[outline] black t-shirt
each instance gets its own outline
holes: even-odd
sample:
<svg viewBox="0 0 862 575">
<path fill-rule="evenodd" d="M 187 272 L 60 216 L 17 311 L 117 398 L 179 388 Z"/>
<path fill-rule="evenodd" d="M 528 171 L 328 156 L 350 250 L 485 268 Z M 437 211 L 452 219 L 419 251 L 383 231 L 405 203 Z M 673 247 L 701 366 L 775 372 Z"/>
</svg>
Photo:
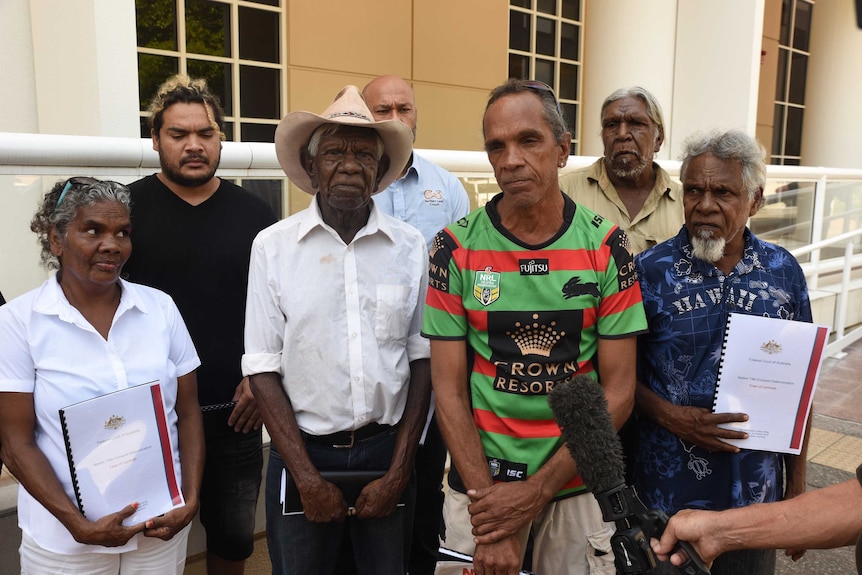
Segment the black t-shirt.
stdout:
<svg viewBox="0 0 862 575">
<path fill-rule="evenodd" d="M 173 193 L 153 174 L 131 184 L 132 254 L 123 271 L 127 279 L 163 290 L 173 297 L 186 323 L 202 363 L 197 373 L 199 402 L 203 406 L 229 401 L 242 376 L 240 365 L 243 347 L 246 292 L 251 245 L 258 232 L 277 221 L 275 214 L 265 202 L 232 183 L 224 181 L 212 196 L 197 206 L 192 206 Z"/>
</svg>

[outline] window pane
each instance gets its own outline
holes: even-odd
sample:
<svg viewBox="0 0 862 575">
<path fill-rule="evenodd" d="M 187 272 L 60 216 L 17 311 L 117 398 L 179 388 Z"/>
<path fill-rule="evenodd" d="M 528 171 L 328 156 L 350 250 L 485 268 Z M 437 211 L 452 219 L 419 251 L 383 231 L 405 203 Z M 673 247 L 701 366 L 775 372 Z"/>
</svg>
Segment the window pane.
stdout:
<svg viewBox="0 0 862 575">
<path fill-rule="evenodd" d="M 179 67 L 178 59 L 174 57 L 143 54 L 138 54 L 139 91 L 140 101 L 140 110 L 147 110 L 149 106 L 151 98 L 161 84 L 171 76 L 178 73 Z"/>
<path fill-rule="evenodd" d="M 575 104 L 565 103 L 561 103 L 561 107 L 567 127 L 574 137 L 577 132 L 576 130 L 577 126 L 577 114 L 578 106 Z"/>
<path fill-rule="evenodd" d="M 578 66 L 564 63 L 560 63 L 559 93 L 560 99 L 574 100 L 578 100 Z"/>
<path fill-rule="evenodd" d="M 781 19 L 781 23 L 779 43 L 784 46 L 790 46 L 790 24 L 793 11 L 793 0 L 783 0 L 782 4 Z"/>
<path fill-rule="evenodd" d="M 244 59 L 276 63 L 280 62 L 279 37 L 279 15 L 278 13 L 239 6 L 239 58 Z"/>
<path fill-rule="evenodd" d="M 779 49 L 775 99 L 779 101 L 787 101 L 787 81 L 788 63 L 789 51 L 785 49 Z"/>
<path fill-rule="evenodd" d="M 242 123 L 241 126 L 241 140 L 244 142 L 265 142 L 270 143 L 274 142 L 274 138 L 276 127 L 276 125 L 266 124 Z"/>
<path fill-rule="evenodd" d="M 244 117 L 250 117 L 270 119 L 281 119 L 280 103 L 281 98 L 280 91 L 280 70 L 248 66 L 240 66 L 240 115 Z"/>
<path fill-rule="evenodd" d="M 203 0 L 186 0 L 186 50 L 191 53 L 219 56 L 230 57 L 230 6 L 222 3 Z"/>
<path fill-rule="evenodd" d="M 224 131 L 226 140 L 229 141 L 235 141 L 234 132 L 234 122 L 225 121 L 225 127 Z"/>
<path fill-rule="evenodd" d="M 245 0 L 249 2 L 270 6 L 277 7 L 279 6 L 279 0 Z"/>
<path fill-rule="evenodd" d="M 510 21 L 509 44 L 510 49 L 518 50 L 528 52 L 530 51 L 531 15 L 524 13 L 510 10 Z"/>
<path fill-rule="evenodd" d="M 175 0 L 136 0 L 137 46 L 144 47 L 171 50 L 177 50 L 176 9 Z"/>
<path fill-rule="evenodd" d="M 561 23 L 561 38 L 560 57 L 572 60 L 579 60 L 579 34 L 580 30 L 579 26 L 565 23 Z"/>
<path fill-rule="evenodd" d="M 283 194 L 283 180 L 256 180 L 244 179 L 242 182 L 242 187 L 268 204 L 279 217 L 283 214 L 283 206 L 282 202 Z"/>
<path fill-rule="evenodd" d="M 535 65 L 536 67 L 534 79 L 544 82 L 550 86 L 554 86 L 554 61 L 544 60 L 537 58 Z"/>
<path fill-rule="evenodd" d="M 580 21 L 580 0 L 562 0 L 562 17 L 568 19 Z"/>
<path fill-rule="evenodd" d="M 784 116 L 785 106 L 776 104 L 774 114 L 772 144 L 772 155 L 777 156 L 783 156 L 783 147 L 782 142 L 785 129 L 784 124 Z"/>
<path fill-rule="evenodd" d="M 149 122 L 149 117 L 140 117 L 140 138 L 151 138 L 151 130 Z"/>
<path fill-rule="evenodd" d="M 535 53 L 554 57 L 556 49 L 556 21 L 540 17 L 536 19 L 536 48 Z"/>
<path fill-rule="evenodd" d="M 784 155 L 789 156 L 801 156 L 801 143 L 803 116 L 804 108 L 787 107 L 787 123 L 785 140 Z"/>
<path fill-rule="evenodd" d="M 532 7 L 532 3 L 531 5 L 532 0 L 510 0 L 510 5 L 512 6 L 516 6 L 524 8 L 528 8 L 528 9 Z"/>
<path fill-rule="evenodd" d="M 232 86 L 232 69 L 230 64 L 189 59 L 187 62 L 187 68 L 189 76 L 196 78 L 205 78 L 211 91 L 218 96 L 223 109 L 226 115 L 233 115 Z"/>
<path fill-rule="evenodd" d="M 509 54 L 509 69 L 508 78 L 522 79 L 523 80 L 530 79 L 530 64 L 529 57 L 515 54 Z"/>
<path fill-rule="evenodd" d="M 555 15 L 556 13 L 556 0 L 538 0 L 537 7 L 537 11 L 548 14 Z"/>
<path fill-rule="evenodd" d="M 799 0 L 796 5 L 796 10 L 794 26 L 793 47 L 807 52 L 809 50 L 810 30 L 812 14 L 812 5 L 806 2 Z"/>
<path fill-rule="evenodd" d="M 790 82 L 789 86 L 788 101 L 797 104 L 804 105 L 808 56 L 798 53 L 792 53 L 791 60 Z"/>
</svg>

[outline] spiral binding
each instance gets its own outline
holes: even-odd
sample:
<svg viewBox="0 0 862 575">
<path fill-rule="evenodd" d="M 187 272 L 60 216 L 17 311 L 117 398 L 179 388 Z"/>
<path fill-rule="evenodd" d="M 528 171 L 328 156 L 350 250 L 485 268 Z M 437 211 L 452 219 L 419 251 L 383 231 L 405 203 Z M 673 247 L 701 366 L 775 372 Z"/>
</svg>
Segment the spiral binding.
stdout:
<svg viewBox="0 0 862 575">
<path fill-rule="evenodd" d="M 86 517 L 78 483 L 76 468 L 74 461 L 64 410 L 59 410 L 59 414 L 64 441 L 66 448 L 67 455 L 71 476 L 74 491 L 78 507 L 82 514 Z"/>
<path fill-rule="evenodd" d="M 734 314 L 729 314 L 725 329 L 725 332 L 722 344 L 715 389 L 714 394 L 712 412 L 715 413 L 717 404 L 719 387 L 725 360 L 726 347 L 729 335 L 731 322 Z"/>
</svg>

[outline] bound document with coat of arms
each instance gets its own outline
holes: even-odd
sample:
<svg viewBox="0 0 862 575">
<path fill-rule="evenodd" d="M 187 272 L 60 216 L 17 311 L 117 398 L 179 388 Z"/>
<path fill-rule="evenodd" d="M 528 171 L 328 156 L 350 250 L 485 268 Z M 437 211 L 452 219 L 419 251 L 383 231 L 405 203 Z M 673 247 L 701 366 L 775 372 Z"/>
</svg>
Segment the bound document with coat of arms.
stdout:
<svg viewBox="0 0 862 575">
<path fill-rule="evenodd" d="M 124 521 L 124 525 L 133 525 L 160 515 L 185 504 L 173 463 L 174 449 L 168 427 L 161 385 L 156 381 L 110 393 L 77 403 L 59 410 L 60 417 L 76 499 L 80 510 L 91 521 L 121 510 L 128 505 L 137 502 L 139 506 L 136 512 Z"/>
<path fill-rule="evenodd" d="M 723 427 L 748 433 L 747 440 L 723 440 L 740 448 L 800 455 L 818 377 L 830 329 L 826 326 L 751 315 L 733 313 L 729 316 L 723 345 L 713 408 L 713 413 L 746 413 L 749 417 L 748 421 L 721 425 Z"/>
</svg>

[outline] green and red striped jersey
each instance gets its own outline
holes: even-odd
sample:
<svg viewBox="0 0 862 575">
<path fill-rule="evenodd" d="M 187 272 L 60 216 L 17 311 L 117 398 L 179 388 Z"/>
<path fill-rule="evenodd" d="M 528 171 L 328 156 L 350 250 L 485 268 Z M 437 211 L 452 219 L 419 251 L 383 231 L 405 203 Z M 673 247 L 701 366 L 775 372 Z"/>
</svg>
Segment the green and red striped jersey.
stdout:
<svg viewBox="0 0 862 575">
<path fill-rule="evenodd" d="M 571 379 L 577 373 L 598 378 L 594 362 L 600 338 L 624 338 L 636 336 L 647 328 L 640 292 L 626 235 L 613 224 L 565 196 L 564 223 L 558 234 L 542 245 L 532 246 L 519 241 L 502 226 L 495 206 L 502 195 L 439 233 L 432 246 L 423 335 L 432 339 L 465 339 L 474 356 L 470 385 L 474 419 L 495 481 L 522 480 L 535 473 L 560 447 L 562 440 L 546 397 L 555 384 Z M 558 493 L 558 497 L 586 490 L 578 477 Z"/>
</svg>

